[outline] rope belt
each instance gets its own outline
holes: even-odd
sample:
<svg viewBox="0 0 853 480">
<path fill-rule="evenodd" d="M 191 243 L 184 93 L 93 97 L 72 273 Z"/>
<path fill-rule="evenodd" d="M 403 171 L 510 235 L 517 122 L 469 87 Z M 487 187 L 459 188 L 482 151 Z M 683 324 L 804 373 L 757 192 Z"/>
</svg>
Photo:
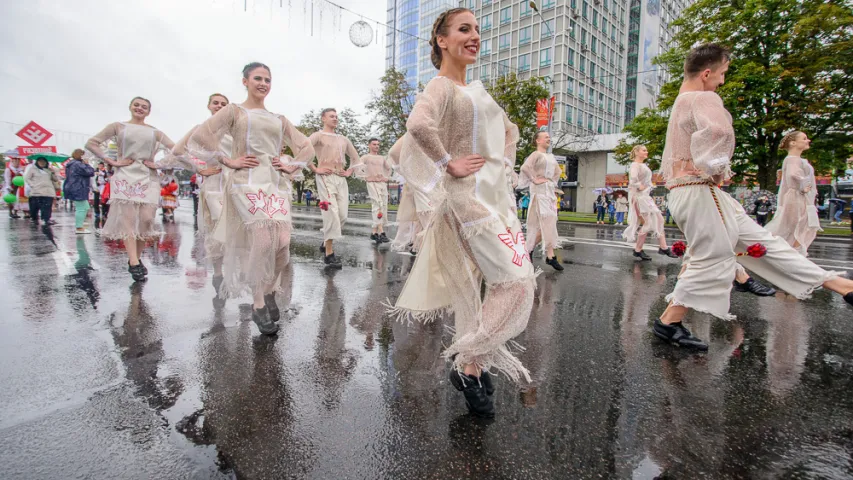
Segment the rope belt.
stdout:
<svg viewBox="0 0 853 480">
<path fill-rule="evenodd" d="M 704 185 L 708 187 L 714 201 L 719 214 L 724 226 L 725 226 L 725 221 L 723 215 L 718 197 L 715 190 L 715 184 L 711 182 L 707 181 L 691 181 L 671 186 L 668 190 L 673 190 L 677 188 L 689 186 L 700 186 Z"/>
</svg>

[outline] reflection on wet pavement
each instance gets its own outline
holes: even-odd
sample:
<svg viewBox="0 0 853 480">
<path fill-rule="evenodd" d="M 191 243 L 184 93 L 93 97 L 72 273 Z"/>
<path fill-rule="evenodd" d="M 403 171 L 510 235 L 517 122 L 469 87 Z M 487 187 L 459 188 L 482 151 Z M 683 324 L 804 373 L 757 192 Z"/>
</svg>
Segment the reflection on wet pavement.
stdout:
<svg viewBox="0 0 853 480">
<path fill-rule="evenodd" d="M 709 353 L 695 356 L 657 343 L 649 333 L 650 320 L 662 312 L 680 266 L 678 261 L 655 257 L 653 262 L 635 263 L 627 249 L 606 246 L 618 240 L 609 228 L 561 226 L 561 235 L 586 240 L 558 253 L 568 270 L 541 274 L 528 329 L 517 339 L 526 349 L 519 356 L 532 373 L 530 384 L 516 385 L 498 377 L 495 421 L 468 418 L 461 396 L 446 383 L 447 366 L 439 354 L 449 341 L 450 317 L 427 325 L 393 323 L 385 315 L 382 303 L 399 295 L 414 259 L 371 246 L 365 227 L 350 224 L 336 249 L 346 265 L 342 271 L 325 270 L 316 248 L 321 237 L 310 211 L 299 212 L 292 251 L 293 263 L 276 301 L 283 308 L 278 337 L 260 337 L 250 319 L 249 299 L 233 300 L 216 309 L 201 242 L 194 234 L 191 217 L 179 210 L 177 223 L 164 225 L 165 235 L 143 255 L 151 272 L 147 283 L 131 285 L 119 243 L 73 234 L 73 216 L 57 212 L 58 226 L 45 230 L 14 221 L 0 222 L 0 265 L 4 283 L 0 387 L 0 452 L 6 478 L 848 478 L 853 477 L 853 384 L 853 313 L 839 298 L 821 290 L 804 303 L 781 294 L 769 299 L 734 293 L 731 305 L 739 320 L 727 323 L 694 313 L 689 320 L 692 330 L 711 341 Z M 818 243 L 815 257 L 818 262 L 852 258 L 849 245 Z"/>
</svg>

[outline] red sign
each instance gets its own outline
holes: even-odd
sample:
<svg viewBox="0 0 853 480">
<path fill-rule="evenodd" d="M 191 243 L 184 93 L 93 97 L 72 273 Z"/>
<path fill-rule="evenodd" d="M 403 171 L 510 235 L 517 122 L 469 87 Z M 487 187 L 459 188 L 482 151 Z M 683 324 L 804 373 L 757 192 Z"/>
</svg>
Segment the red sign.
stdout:
<svg viewBox="0 0 853 480">
<path fill-rule="evenodd" d="M 19 146 L 17 149 L 19 155 L 26 156 L 39 153 L 57 153 L 57 150 L 55 146 Z"/>
<path fill-rule="evenodd" d="M 48 130 L 32 121 L 31 121 L 22 129 L 16 134 L 18 136 L 28 143 L 34 146 L 42 146 L 47 140 L 53 136 Z"/>
<path fill-rule="evenodd" d="M 550 108 L 547 99 L 541 99 L 537 100 L 537 129 L 541 129 L 543 127 L 548 125 L 550 118 L 552 114 L 555 100 L 555 97 L 552 97 L 550 103 Z"/>
</svg>

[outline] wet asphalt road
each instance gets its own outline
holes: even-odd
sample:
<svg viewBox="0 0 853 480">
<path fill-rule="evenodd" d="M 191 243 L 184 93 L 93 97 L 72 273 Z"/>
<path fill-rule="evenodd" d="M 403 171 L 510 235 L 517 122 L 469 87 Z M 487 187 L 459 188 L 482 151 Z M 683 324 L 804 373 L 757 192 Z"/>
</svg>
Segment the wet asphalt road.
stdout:
<svg viewBox="0 0 853 480">
<path fill-rule="evenodd" d="M 537 298 L 527 331 L 517 340 L 528 349 L 520 356 L 535 377 L 532 384 L 519 387 L 500 378 L 496 395 L 497 420 L 487 423 L 467 418 L 462 397 L 448 385 L 440 350 L 450 340 L 442 322 L 425 326 L 392 324 L 380 302 L 398 296 L 413 258 L 374 248 L 366 239 L 367 213 L 355 211 L 337 250 L 346 265 L 341 272 L 325 272 L 317 248 L 320 241 L 318 210 L 296 209 L 293 247 L 294 284 L 278 338 L 260 338 L 250 319 L 249 299 L 229 300 L 224 310 L 214 311 L 211 274 L 201 262 L 189 208 L 183 207 L 159 244 L 144 254 L 150 273 L 148 283 L 132 285 L 120 247 L 93 235 L 74 236 L 72 214 L 58 211 L 52 237 L 20 220 L 0 220 L 0 303 L 3 312 L 0 327 L 0 477 L 10 479 L 112 479 L 301 478 L 335 479 L 562 478 L 851 478 L 853 472 L 853 311 L 839 297 L 822 290 L 804 303 L 782 294 L 767 299 L 734 292 L 732 310 L 739 319 L 728 323 L 693 313 L 688 323 L 711 346 L 707 355 L 690 355 L 659 344 L 649 332 L 650 321 L 665 308 L 663 297 L 672 289 L 680 262 L 652 254 L 655 261 L 637 264 L 611 227 L 560 226 L 561 234 L 575 243 L 559 253 L 567 271 L 545 270 L 538 280 Z M 848 240 L 819 240 L 810 252 L 818 264 L 853 270 L 853 254 Z"/>
</svg>

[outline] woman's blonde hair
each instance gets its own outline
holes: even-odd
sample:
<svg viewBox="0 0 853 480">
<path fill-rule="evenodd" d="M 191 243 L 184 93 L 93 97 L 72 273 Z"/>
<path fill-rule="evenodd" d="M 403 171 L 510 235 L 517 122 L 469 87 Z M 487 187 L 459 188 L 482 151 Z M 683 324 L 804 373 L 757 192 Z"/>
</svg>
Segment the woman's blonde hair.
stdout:
<svg viewBox="0 0 853 480">
<path fill-rule="evenodd" d="M 632 149 L 630 153 L 630 160 L 633 161 L 636 157 L 637 152 L 642 148 L 646 148 L 645 145 L 639 144 L 640 145 L 635 145 Z"/>
<path fill-rule="evenodd" d="M 787 151 L 790 147 L 791 143 L 796 140 L 799 134 L 805 134 L 801 131 L 795 130 L 790 132 L 784 136 L 780 143 L 779 148 Z"/>
<path fill-rule="evenodd" d="M 72 158 L 76 157 L 77 153 L 78 154 L 82 157 L 84 154 L 85 153 L 83 149 L 77 148 L 72 151 Z"/>
</svg>

